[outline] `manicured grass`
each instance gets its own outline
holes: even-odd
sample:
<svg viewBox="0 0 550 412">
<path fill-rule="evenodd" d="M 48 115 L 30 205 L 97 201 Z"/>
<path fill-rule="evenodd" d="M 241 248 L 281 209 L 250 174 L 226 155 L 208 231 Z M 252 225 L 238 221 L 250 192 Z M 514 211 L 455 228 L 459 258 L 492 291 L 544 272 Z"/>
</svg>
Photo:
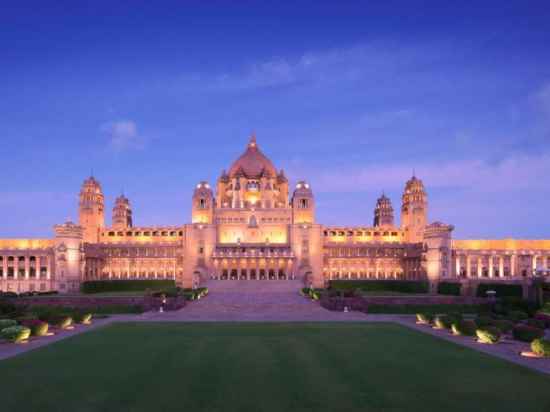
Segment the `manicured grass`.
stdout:
<svg viewBox="0 0 550 412">
<path fill-rule="evenodd" d="M 311 323 L 307 324 L 242 324 L 129 323 L 109 326 L 0 362 L 0 387 L 2 391 L 2 410 L 11 411 L 220 411 L 498 411 L 550 411 L 550 377 L 442 340 L 392 324 Z"/>
</svg>

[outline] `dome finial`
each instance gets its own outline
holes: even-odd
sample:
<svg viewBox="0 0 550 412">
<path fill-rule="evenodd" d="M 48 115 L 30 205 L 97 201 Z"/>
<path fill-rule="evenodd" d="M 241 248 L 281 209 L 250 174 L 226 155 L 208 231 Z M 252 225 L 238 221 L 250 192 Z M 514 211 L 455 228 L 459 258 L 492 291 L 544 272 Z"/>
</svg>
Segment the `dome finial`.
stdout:
<svg viewBox="0 0 550 412">
<path fill-rule="evenodd" d="M 253 148 L 257 146 L 256 137 L 255 131 L 252 131 L 250 139 L 248 146 L 248 147 Z"/>
</svg>

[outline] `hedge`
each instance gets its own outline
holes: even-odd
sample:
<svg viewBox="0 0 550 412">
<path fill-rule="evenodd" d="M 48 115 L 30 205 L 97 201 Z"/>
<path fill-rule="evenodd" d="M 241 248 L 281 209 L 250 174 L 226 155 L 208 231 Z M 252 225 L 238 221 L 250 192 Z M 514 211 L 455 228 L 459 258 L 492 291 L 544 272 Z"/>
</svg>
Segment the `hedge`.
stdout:
<svg viewBox="0 0 550 412">
<path fill-rule="evenodd" d="M 104 281 L 87 281 L 82 283 L 81 288 L 82 293 L 93 294 L 93 293 L 112 292 L 145 291 L 149 289 L 154 291 L 159 290 L 175 288 L 176 286 L 174 280 L 106 280 Z"/>
<path fill-rule="evenodd" d="M 429 289 L 428 282 L 420 281 L 390 280 L 331 280 L 329 283 L 329 289 L 340 290 L 359 289 L 363 291 L 386 291 L 416 294 L 428 293 Z"/>
<path fill-rule="evenodd" d="M 462 320 L 453 323 L 451 328 L 454 335 L 469 336 L 475 336 L 477 327 L 476 323 L 472 320 Z"/>
<path fill-rule="evenodd" d="M 514 327 L 512 332 L 514 339 L 520 341 L 529 343 L 536 339 L 543 338 L 545 333 L 544 334 L 544 330 L 529 326 L 525 325 L 519 325 Z"/>
<path fill-rule="evenodd" d="M 503 334 L 510 332 L 514 327 L 514 322 L 508 320 L 502 319 L 500 320 L 495 320 L 494 322 L 494 326 L 498 328 Z"/>
<path fill-rule="evenodd" d="M 496 292 L 496 297 L 523 297 L 522 285 L 509 284 L 487 283 L 480 283 L 477 288 L 477 297 L 487 297 L 486 291 L 492 290 Z"/>
<path fill-rule="evenodd" d="M 474 314 L 483 313 L 488 313 L 490 309 L 488 305 L 473 305 L 451 304 L 418 304 L 420 305 L 412 304 L 368 304 L 368 313 L 377 314 L 412 314 L 423 313 L 436 314 L 447 313 L 451 311 Z"/>
<path fill-rule="evenodd" d="M 461 289 L 461 285 L 460 283 L 450 282 L 442 282 L 438 284 L 438 294 L 445 295 L 461 296 L 460 295 Z"/>
</svg>

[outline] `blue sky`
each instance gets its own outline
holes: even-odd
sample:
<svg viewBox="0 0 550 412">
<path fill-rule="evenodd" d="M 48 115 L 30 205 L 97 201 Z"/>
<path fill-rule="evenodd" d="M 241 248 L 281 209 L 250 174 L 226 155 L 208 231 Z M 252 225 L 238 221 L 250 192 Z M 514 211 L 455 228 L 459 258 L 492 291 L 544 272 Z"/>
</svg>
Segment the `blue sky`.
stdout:
<svg viewBox="0 0 550 412">
<path fill-rule="evenodd" d="M 457 238 L 525 237 L 549 239 L 548 200 L 550 196 L 550 5 L 543 1 L 456 2 L 454 6 L 442 1 L 326 2 L 138 2 L 3 2 L 0 19 L 0 146 L 3 159 L 0 169 L 0 237 L 50 237 L 52 224 L 77 217 L 77 197 L 82 181 L 92 170 L 104 187 L 109 215 L 115 197 L 123 190 L 132 202 L 136 224 L 182 224 L 190 221 L 190 198 L 196 181 L 214 181 L 243 150 L 251 132 L 255 130 L 261 149 L 294 181 L 305 178 L 311 183 L 317 199 L 317 219 L 324 224 L 371 225 L 375 200 L 384 190 L 398 212 L 403 185 L 414 169 L 429 191 L 430 219 L 453 223 Z"/>
</svg>

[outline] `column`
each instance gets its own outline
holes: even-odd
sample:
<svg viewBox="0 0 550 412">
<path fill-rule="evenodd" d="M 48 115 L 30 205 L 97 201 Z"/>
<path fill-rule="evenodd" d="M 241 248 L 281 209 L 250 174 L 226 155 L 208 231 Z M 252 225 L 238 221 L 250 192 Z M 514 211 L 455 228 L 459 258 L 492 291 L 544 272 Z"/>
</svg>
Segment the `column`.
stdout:
<svg viewBox="0 0 550 412">
<path fill-rule="evenodd" d="M 503 277 L 504 275 L 504 260 L 503 256 L 499 256 L 499 277 Z"/>
<path fill-rule="evenodd" d="M 3 257 L 3 278 L 6 279 L 7 279 L 8 264 L 7 259 L 8 261 L 8 257 L 9 256 L 5 255 Z"/>
<path fill-rule="evenodd" d="M 494 270 L 493 263 L 494 255 L 490 254 L 488 258 L 488 262 L 489 277 L 492 278 L 494 277 Z"/>
<path fill-rule="evenodd" d="M 460 268 L 461 270 L 460 263 L 460 255 L 457 254 L 455 257 L 455 275 L 456 277 L 460 277 Z"/>
<path fill-rule="evenodd" d="M 46 279 L 49 280 L 50 280 L 51 276 L 51 261 L 50 256 L 46 256 L 46 269 L 47 267 L 46 275 Z"/>
<path fill-rule="evenodd" d="M 477 274 L 478 278 L 482 278 L 482 260 L 481 256 L 478 256 L 477 259 Z"/>
<path fill-rule="evenodd" d="M 25 280 L 27 280 L 29 279 L 30 263 L 30 258 L 27 254 L 24 258 L 24 264 L 25 276 Z"/>
<path fill-rule="evenodd" d="M 471 278 L 471 259 L 470 255 L 467 255 L 466 258 L 466 268 L 467 278 Z"/>
<path fill-rule="evenodd" d="M 536 273 L 537 267 L 537 255 L 533 254 L 532 257 L 532 265 L 531 276 L 532 276 Z"/>
<path fill-rule="evenodd" d="M 516 257 L 515 253 L 511 255 L 510 259 L 510 263 L 511 277 L 515 277 L 516 275 Z"/>
</svg>

